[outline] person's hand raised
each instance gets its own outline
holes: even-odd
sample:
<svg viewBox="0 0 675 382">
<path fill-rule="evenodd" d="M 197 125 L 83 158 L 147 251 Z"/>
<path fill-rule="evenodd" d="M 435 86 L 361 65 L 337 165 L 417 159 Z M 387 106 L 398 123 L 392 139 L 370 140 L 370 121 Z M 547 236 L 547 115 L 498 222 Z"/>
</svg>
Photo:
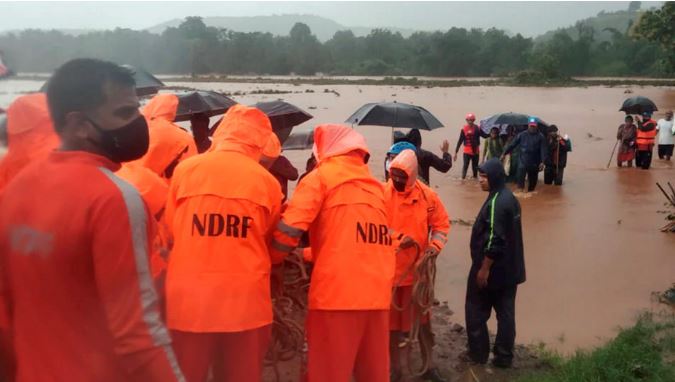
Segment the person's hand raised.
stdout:
<svg viewBox="0 0 675 382">
<path fill-rule="evenodd" d="M 448 140 L 444 140 L 441 145 L 440 148 L 443 154 L 444 153 L 448 153 L 449 151 L 449 144 Z"/>
</svg>

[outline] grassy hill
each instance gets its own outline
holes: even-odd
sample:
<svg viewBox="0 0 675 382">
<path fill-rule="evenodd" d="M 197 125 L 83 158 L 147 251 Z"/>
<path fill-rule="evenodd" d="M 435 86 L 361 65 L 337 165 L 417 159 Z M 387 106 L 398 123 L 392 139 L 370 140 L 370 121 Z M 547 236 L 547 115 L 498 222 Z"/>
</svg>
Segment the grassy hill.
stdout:
<svg viewBox="0 0 675 382">
<path fill-rule="evenodd" d="M 287 35 L 294 24 L 300 22 L 309 26 L 312 32 L 321 41 L 327 41 L 338 31 L 351 30 L 357 36 L 364 36 L 370 33 L 373 28 L 360 27 L 350 27 L 344 26 L 330 19 L 318 16 L 308 15 L 289 14 L 287 15 L 257 16 L 245 17 L 204 17 L 203 22 L 208 26 L 228 29 L 239 32 L 260 32 L 283 36 Z M 180 19 L 174 19 L 146 29 L 152 33 L 162 33 L 167 27 L 176 27 L 184 20 Z M 399 32 L 405 37 L 410 35 L 415 31 L 406 29 L 385 27 L 393 32 Z"/>
<path fill-rule="evenodd" d="M 637 20 L 643 11 L 625 11 L 621 11 L 608 13 L 604 12 L 600 12 L 597 16 L 578 21 L 574 26 L 559 29 L 547 32 L 539 36 L 535 40 L 535 44 L 540 44 L 551 40 L 554 34 L 561 30 L 566 32 L 574 39 L 578 39 L 578 25 L 591 26 L 595 32 L 595 39 L 598 44 L 604 41 L 610 41 L 613 33 L 604 29 L 611 28 L 615 29 L 621 33 L 625 33 Z"/>
</svg>

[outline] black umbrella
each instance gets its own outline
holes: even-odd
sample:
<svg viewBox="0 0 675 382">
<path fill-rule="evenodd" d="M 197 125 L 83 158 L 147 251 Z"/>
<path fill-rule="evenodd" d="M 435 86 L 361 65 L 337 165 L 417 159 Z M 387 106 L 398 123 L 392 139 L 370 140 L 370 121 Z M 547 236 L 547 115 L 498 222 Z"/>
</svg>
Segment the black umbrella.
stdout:
<svg viewBox="0 0 675 382">
<path fill-rule="evenodd" d="M 275 100 L 277 101 L 259 102 L 254 105 L 253 106 L 264 112 L 269 118 L 272 124 L 273 129 L 277 130 L 296 126 L 305 122 L 313 118 L 313 116 L 305 111 L 294 105 L 281 100 Z"/>
<path fill-rule="evenodd" d="M 216 92 L 210 91 L 192 91 L 194 92 L 180 93 L 176 94 L 179 100 L 177 113 L 174 121 L 186 121 L 196 114 L 204 114 L 209 117 L 223 114 L 232 106 L 236 105 L 237 102 L 226 96 Z"/>
<path fill-rule="evenodd" d="M 158 93 L 159 89 L 165 86 L 165 84 L 150 73 L 144 70 L 136 68 L 130 65 L 120 65 L 126 68 L 133 72 L 133 77 L 136 83 L 136 92 L 138 96 L 145 96 L 154 94 Z M 40 92 L 46 92 L 48 85 L 49 81 L 46 81 L 40 89 Z"/>
<path fill-rule="evenodd" d="M 514 126 L 517 132 L 522 131 L 526 129 L 531 117 L 536 120 L 541 133 L 546 134 L 549 126 L 549 124 L 540 119 L 540 118 L 519 113 L 507 112 L 509 113 L 504 113 L 496 114 L 480 121 L 479 124 L 482 133 L 489 134 L 491 129 L 495 127 L 500 128 L 500 134 L 508 134 L 508 126 Z"/>
<path fill-rule="evenodd" d="M 284 144 L 289 137 L 293 128 L 313 118 L 313 116 L 305 111 L 294 105 L 281 100 L 275 100 L 277 101 L 259 102 L 254 105 L 253 106 L 264 112 L 269 118 L 273 129 L 282 144 Z"/>
<path fill-rule="evenodd" d="M 270 120 L 273 129 L 283 145 L 294 127 L 313 118 L 313 116 L 295 105 L 279 100 L 266 102 L 259 102 L 252 106 L 257 108 L 266 114 Z M 222 120 L 222 118 L 212 125 L 210 134 L 212 135 Z"/>
<path fill-rule="evenodd" d="M 649 99 L 649 98 L 641 96 L 637 96 L 626 99 L 621 107 L 618 111 L 623 111 L 627 114 L 641 114 L 646 112 L 651 114 L 658 109 L 654 102 Z"/>
<path fill-rule="evenodd" d="M 440 121 L 428 111 L 422 107 L 403 103 L 393 102 L 389 103 L 370 103 L 366 104 L 360 108 L 345 121 L 354 125 L 366 125 L 387 126 L 393 128 L 411 128 L 425 130 L 431 130 L 443 127 Z"/>
<path fill-rule="evenodd" d="M 291 133 L 283 144 L 282 149 L 285 150 L 304 150 L 309 149 L 313 146 L 314 142 L 314 134 L 313 130 L 302 130 L 298 131 L 295 131 Z"/>
</svg>

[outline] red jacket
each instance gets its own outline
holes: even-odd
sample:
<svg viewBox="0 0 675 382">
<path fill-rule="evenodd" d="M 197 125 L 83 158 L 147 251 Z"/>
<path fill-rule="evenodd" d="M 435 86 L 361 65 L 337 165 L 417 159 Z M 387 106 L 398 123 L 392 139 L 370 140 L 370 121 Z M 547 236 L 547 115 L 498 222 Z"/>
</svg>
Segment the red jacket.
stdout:
<svg viewBox="0 0 675 382">
<path fill-rule="evenodd" d="M 148 252 L 154 229 L 153 220 L 138 192 L 130 185 L 113 174 L 120 166 L 96 154 L 73 152 L 52 152 L 47 158 L 24 169 L 5 190 L 0 201 L 0 247 L 2 298 L 10 313 L 10 323 L 14 338 L 18 372 L 16 381 L 184 381 L 176 361 L 167 329 L 161 321 L 148 262 Z"/>
</svg>

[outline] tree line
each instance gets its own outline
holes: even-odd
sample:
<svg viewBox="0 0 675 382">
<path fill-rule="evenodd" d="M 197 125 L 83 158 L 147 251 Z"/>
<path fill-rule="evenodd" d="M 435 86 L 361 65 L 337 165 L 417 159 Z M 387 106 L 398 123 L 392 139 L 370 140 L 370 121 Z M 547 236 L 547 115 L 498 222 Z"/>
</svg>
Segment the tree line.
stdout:
<svg viewBox="0 0 675 382">
<path fill-rule="evenodd" d="M 607 28 L 612 34 L 611 41 L 597 41 L 593 27 L 577 23 L 575 37 L 560 29 L 548 40 L 539 44 L 518 34 L 513 36 L 495 27 L 487 30 L 456 28 L 435 32 L 417 32 L 407 38 L 385 29 L 374 29 L 368 36 L 357 37 L 350 31 L 339 31 L 328 41 L 321 43 L 306 24 L 298 23 L 294 25 L 287 36 L 275 36 L 269 33 L 245 33 L 206 26 L 200 17 L 188 17 L 177 27 L 169 27 L 161 34 L 125 29 L 91 32 L 75 36 L 55 31 L 30 30 L 0 35 L 0 47 L 9 66 L 17 72 L 50 72 L 67 60 L 77 57 L 94 57 L 143 68 L 153 73 L 199 75 L 213 73 L 229 75 L 257 74 L 262 75 L 312 75 L 318 73 L 337 75 L 486 76 L 530 76 L 548 78 L 560 78 L 572 76 L 671 76 L 675 74 L 672 22 L 675 5 L 667 1 L 660 10 L 645 12 L 636 25 L 625 30 Z"/>
</svg>

